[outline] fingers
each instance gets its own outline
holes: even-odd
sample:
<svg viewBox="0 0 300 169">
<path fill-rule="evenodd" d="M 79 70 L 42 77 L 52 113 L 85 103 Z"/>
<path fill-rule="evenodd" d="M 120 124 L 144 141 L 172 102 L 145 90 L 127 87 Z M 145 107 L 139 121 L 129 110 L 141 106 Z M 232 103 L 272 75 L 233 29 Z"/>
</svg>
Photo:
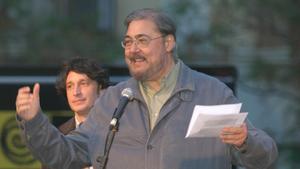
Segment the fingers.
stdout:
<svg viewBox="0 0 300 169">
<path fill-rule="evenodd" d="M 245 123 L 242 126 L 238 127 L 226 127 L 222 129 L 220 136 L 221 140 L 225 143 L 234 145 L 238 147 L 239 147 L 246 141 L 247 135 L 247 127 Z"/>
<path fill-rule="evenodd" d="M 243 127 L 244 123 L 242 126 L 238 127 L 224 127 L 222 130 L 223 133 L 226 134 L 238 134 L 243 132 L 244 131 Z"/>
<path fill-rule="evenodd" d="M 246 137 L 240 134 L 228 134 L 226 135 L 222 135 L 220 136 L 223 142 L 229 144 L 235 145 L 239 147 L 241 145 L 244 143 Z"/>
<path fill-rule="evenodd" d="M 23 87 L 18 90 L 18 92 L 16 100 L 16 109 L 18 113 L 24 109 L 29 104 L 32 97 L 30 93 L 30 89 L 27 85 L 26 87 Z"/>
<path fill-rule="evenodd" d="M 40 86 L 39 84 L 35 84 L 33 89 L 33 93 L 31 93 L 30 87 L 26 86 L 19 89 L 18 92 L 16 99 L 16 111 L 19 116 L 26 120 L 30 120 L 31 119 L 36 115 L 40 108 L 39 97 Z"/>
<path fill-rule="evenodd" d="M 40 87 L 39 83 L 36 83 L 34 86 L 33 91 L 33 95 L 34 99 L 39 100 L 39 97 Z"/>
</svg>

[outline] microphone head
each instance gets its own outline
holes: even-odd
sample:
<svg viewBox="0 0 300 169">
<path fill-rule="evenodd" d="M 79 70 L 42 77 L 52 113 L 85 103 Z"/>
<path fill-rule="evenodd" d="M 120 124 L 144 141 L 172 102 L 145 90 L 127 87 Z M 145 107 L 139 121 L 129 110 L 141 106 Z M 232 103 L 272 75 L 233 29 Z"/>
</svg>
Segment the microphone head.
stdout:
<svg viewBox="0 0 300 169">
<path fill-rule="evenodd" d="M 133 93 L 131 88 L 126 88 L 122 90 L 121 95 L 126 97 L 131 101 L 133 98 Z"/>
</svg>

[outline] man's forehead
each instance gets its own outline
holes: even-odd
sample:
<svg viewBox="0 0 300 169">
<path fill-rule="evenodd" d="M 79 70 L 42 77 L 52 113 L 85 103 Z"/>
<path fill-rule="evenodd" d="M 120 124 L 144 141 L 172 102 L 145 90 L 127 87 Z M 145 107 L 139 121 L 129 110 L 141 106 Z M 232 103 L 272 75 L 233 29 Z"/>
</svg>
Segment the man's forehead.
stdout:
<svg viewBox="0 0 300 169">
<path fill-rule="evenodd" d="M 72 71 L 70 71 L 67 76 L 67 80 L 76 79 L 85 79 L 89 80 L 90 78 L 86 75 L 88 74 L 83 73 L 79 73 Z"/>
<path fill-rule="evenodd" d="M 157 25 L 152 20 L 146 19 L 144 20 L 135 20 L 129 23 L 126 33 L 126 35 L 130 35 L 133 36 L 130 34 L 135 34 L 134 36 L 138 34 L 148 34 L 152 32 L 152 33 L 159 32 L 158 29 Z"/>
<path fill-rule="evenodd" d="M 143 34 L 137 34 L 132 37 L 132 36 L 127 35 L 123 38 L 138 38 L 145 37 L 149 37 L 149 35 L 145 34 L 141 33 Z"/>
</svg>

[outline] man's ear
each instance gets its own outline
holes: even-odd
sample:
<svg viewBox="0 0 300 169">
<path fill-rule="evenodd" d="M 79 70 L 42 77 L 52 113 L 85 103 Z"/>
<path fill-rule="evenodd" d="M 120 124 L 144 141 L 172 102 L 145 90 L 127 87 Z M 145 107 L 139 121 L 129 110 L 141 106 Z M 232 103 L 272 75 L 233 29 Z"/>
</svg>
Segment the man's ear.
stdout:
<svg viewBox="0 0 300 169">
<path fill-rule="evenodd" d="M 170 34 L 171 35 L 167 35 L 165 38 L 165 47 L 168 53 L 169 52 L 173 51 L 173 49 L 174 49 L 176 44 L 174 36 Z"/>
</svg>

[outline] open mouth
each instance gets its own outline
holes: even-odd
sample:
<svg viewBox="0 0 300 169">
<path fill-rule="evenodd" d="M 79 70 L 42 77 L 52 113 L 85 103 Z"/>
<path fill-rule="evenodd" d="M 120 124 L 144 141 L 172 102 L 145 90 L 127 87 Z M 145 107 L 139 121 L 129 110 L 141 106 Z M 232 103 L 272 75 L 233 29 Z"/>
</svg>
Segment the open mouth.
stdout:
<svg viewBox="0 0 300 169">
<path fill-rule="evenodd" d="M 130 57 L 130 62 L 133 63 L 144 62 L 146 59 L 144 57 L 140 56 L 135 56 L 131 58 Z"/>
</svg>

